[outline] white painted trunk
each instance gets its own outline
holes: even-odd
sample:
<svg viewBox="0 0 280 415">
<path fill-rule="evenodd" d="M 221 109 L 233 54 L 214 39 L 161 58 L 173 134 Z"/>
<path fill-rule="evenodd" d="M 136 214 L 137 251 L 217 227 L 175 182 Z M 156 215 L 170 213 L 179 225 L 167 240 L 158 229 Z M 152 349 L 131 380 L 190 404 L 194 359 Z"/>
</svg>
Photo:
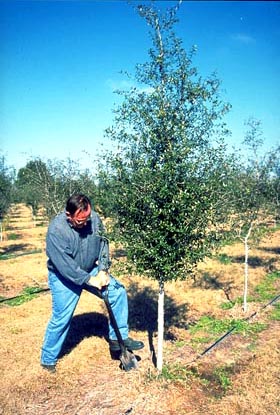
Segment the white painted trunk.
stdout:
<svg viewBox="0 0 280 415">
<path fill-rule="evenodd" d="M 162 371 L 163 363 L 163 348 L 164 328 L 164 288 L 163 284 L 160 284 L 159 294 L 158 301 L 158 340 L 157 361 L 157 368 L 160 373 Z"/>
<path fill-rule="evenodd" d="M 243 303 L 243 311 L 246 312 L 247 312 L 248 308 L 247 302 L 248 290 L 249 270 L 248 264 L 249 252 L 249 247 L 248 242 L 252 228 L 252 225 L 251 225 L 246 236 L 244 240 L 245 257 L 244 266 L 244 284 Z"/>
<path fill-rule="evenodd" d="M 244 273 L 244 283 L 243 302 L 243 309 L 245 313 L 247 310 L 247 303 L 248 285 L 248 245 L 246 239 L 245 242 L 245 254 Z"/>
</svg>

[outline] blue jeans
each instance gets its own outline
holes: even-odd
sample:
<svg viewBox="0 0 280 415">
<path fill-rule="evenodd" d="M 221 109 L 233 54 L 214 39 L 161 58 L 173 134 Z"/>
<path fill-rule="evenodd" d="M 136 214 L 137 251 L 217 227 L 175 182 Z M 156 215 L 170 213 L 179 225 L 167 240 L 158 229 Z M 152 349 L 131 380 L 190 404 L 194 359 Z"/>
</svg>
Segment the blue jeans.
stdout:
<svg viewBox="0 0 280 415">
<path fill-rule="evenodd" d="M 65 279 L 58 274 L 49 271 L 48 279 L 49 285 L 52 295 L 52 315 L 47 327 L 41 353 L 41 363 L 51 365 L 56 363 L 69 329 L 72 318 L 83 288 L 69 280 Z M 127 294 L 125 288 L 114 278 L 110 274 L 110 282 L 108 286 L 108 298 L 123 340 L 128 337 L 128 309 Z M 109 337 L 112 341 L 117 339 L 114 329 L 109 320 Z M 95 267 L 90 274 L 95 277 L 98 272 L 98 267 Z"/>
</svg>

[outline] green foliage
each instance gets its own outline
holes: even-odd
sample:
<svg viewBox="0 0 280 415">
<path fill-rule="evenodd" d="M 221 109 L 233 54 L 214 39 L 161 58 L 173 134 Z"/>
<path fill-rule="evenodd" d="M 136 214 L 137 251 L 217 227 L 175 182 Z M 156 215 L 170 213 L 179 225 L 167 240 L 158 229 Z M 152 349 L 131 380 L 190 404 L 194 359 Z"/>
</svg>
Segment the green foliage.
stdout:
<svg viewBox="0 0 280 415">
<path fill-rule="evenodd" d="M 209 342 L 209 336 L 207 337 L 193 337 L 191 340 L 191 345 L 196 349 L 197 349 L 199 345 L 204 344 L 210 343 Z"/>
<path fill-rule="evenodd" d="M 272 312 L 270 317 L 272 321 L 273 320 L 280 321 L 280 304 L 279 302 L 274 305 L 274 308 Z"/>
<path fill-rule="evenodd" d="M 273 299 L 277 293 L 278 292 L 275 283 L 280 277 L 280 273 L 279 271 L 275 271 L 275 272 L 268 274 L 262 282 L 255 287 L 254 291 L 257 295 L 257 299 L 262 302 L 267 301 Z"/>
<path fill-rule="evenodd" d="M 11 203 L 12 203 L 13 189 L 14 171 L 6 165 L 5 157 L 4 156 L 0 156 L 0 219 L 1 221 L 6 214 L 7 213 Z"/>
<path fill-rule="evenodd" d="M 216 380 L 223 390 L 225 392 L 231 387 L 232 383 L 230 377 L 232 370 L 232 368 L 227 366 L 223 366 L 225 367 L 219 367 L 215 368 L 214 373 L 213 371 L 213 376 Z"/>
<path fill-rule="evenodd" d="M 233 328 L 235 333 L 239 333 L 244 335 L 249 334 L 257 333 L 265 328 L 265 324 L 255 323 L 251 323 L 247 321 L 238 319 L 226 319 L 222 320 L 209 316 L 202 316 L 194 326 L 190 327 L 190 333 L 194 334 L 203 332 L 212 335 L 220 335 L 225 333 Z"/>
<path fill-rule="evenodd" d="M 191 378 L 193 378 L 194 374 L 191 370 L 186 368 L 186 367 L 179 364 L 171 364 L 167 365 L 164 365 L 163 368 L 162 372 L 160 376 L 164 379 L 172 382 L 183 383 L 189 382 Z"/>
<path fill-rule="evenodd" d="M 40 293 L 41 289 L 37 287 L 27 287 L 23 289 L 22 293 L 18 296 L 12 299 L 8 300 L 5 301 L 5 304 L 11 306 L 18 306 L 33 299 L 33 298 L 37 297 L 39 291 Z"/>
<path fill-rule="evenodd" d="M 280 152 L 280 148 L 265 153 L 262 148 L 264 140 L 260 121 L 250 117 L 245 123 L 247 130 L 243 144 L 247 150 L 246 154 L 248 154 L 247 159 L 242 163 L 237 171 L 231 194 L 232 209 L 234 213 L 232 223 L 232 229 L 238 237 L 243 240 L 250 235 L 250 241 L 257 244 L 267 231 L 266 221 L 268 216 L 275 214 L 278 202 L 278 198 L 275 191 L 275 171 Z"/>
<path fill-rule="evenodd" d="M 16 195 L 16 202 L 22 202 L 32 207 L 34 215 L 37 213 L 39 206 L 43 199 L 43 195 L 46 184 L 49 177 L 48 169 L 46 165 L 40 158 L 29 161 L 24 168 L 19 169 L 15 183 Z"/>
<path fill-rule="evenodd" d="M 226 254 L 223 253 L 216 256 L 216 257 L 220 263 L 225 264 L 223 265 L 228 265 L 232 263 L 232 261 L 230 257 Z"/>
<path fill-rule="evenodd" d="M 7 239 L 10 240 L 16 240 L 20 238 L 20 235 L 15 233 L 12 233 L 8 234 L 8 235 Z"/>
<path fill-rule="evenodd" d="M 201 373 L 195 368 L 189 368 L 184 365 L 177 363 L 174 364 L 170 363 L 164 365 L 160 374 L 154 374 L 150 372 L 148 373 L 147 378 L 150 381 L 156 380 L 157 381 L 164 381 L 168 383 L 176 384 L 187 388 L 191 386 L 194 380 L 195 380 L 205 387 L 217 390 L 217 387 L 222 390 L 223 393 L 227 392 L 230 388 L 232 384 L 230 377 L 232 373 L 233 369 L 231 366 L 216 367 L 213 372 L 209 374 Z"/>
<path fill-rule="evenodd" d="M 266 302 L 273 299 L 277 295 L 278 291 L 277 287 L 275 283 L 280 277 L 280 271 L 274 271 L 274 272 L 267 274 L 261 283 L 256 286 L 252 295 L 247 297 L 247 302 Z M 221 308 L 225 310 L 232 308 L 236 304 L 242 304 L 243 298 L 239 297 L 234 300 L 221 304 Z"/>
<path fill-rule="evenodd" d="M 236 299 L 228 302 L 222 303 L 220 307 L 225 310 L 233 308 L 236 304 L 241 305 L 242 305 L 243 301 L 243 297 L 237 297 Z M 247 302 L 255 302 L 256 300 L 256 298 L 252 296 L 247 296 Z"/>
<path fill-rule="evenodd" d="M 230 301 L 226 302 L 225 302 L 220 305 L 220 308 L 224 310 L 228 310 L 234 307 L 235 303 L 236 302 Z"/>
<path fill-rule="evenodd" d="M 178 384 L 185 386 L 189 386 L 194 378 L 198 379 L 198 376 L 195 370 L 187 368 L 179 363 L 173 364 L 170 363 L 163 366 L 162 370 L 160 374 L 156 374 L 150 371 L 148 372 L 147 376 L 147 380 L 150 381 L 156 380 L 157 381 L 165 381 L 169 383 Z"/>
<path fill-rule="evenodd" d="M 175 9 L 162 13 L 151 7 L 139 6 L 138 12 L 147 22 L 151 29 L 153 45 L 149 52 L 150 61 L 137 66 L 134 79 L 135 85 L 128 90 L 118 92 L 123 98 L 123 102 L 115 111 L 115 124 L 106 130 L 107 136 L 118 143 L 118 153 L 107 153 L 104 167 L 100 169 L 100 188 L 104 198 L 107 210 L 111 210 L 114 223 L 113 229 L 114 239 L 120 241 L 125 248 L 129 259 L 138 272 L 158 280 L 185 279 L 195 268 L 197 263 L 205 258 L 222 239 L 224 234 L 220 230 L 227 215 L 226 200 L 227 188 L 230 184 L 234 161 L 233 157 L 227 155 L 223 140 L 227 133 L 225 126 L 220 120 L 230 107 L 221 101 L 219 94 L 220 81 L 214 75 L 205 79 L 200 78 L 197 69 L 192 65 L 195 49 L 187 54 L 183 48 L 181 40 L 174 35 Z"/>
<path fill-rule="evenodd" d="M 48 160 L 45 162 L 39 158 L 29 161 L 25 167 L 19 170 L 15 184 L 17 191 L 17 200 L 31 206 L 35 216 L 39 206 L 43 206 L 46 215 L 49 219 L 64 209 L 66 201 L 70 195 L 76 192 L 82 192 L 86 194 L 94 200 L 96 193 L 96 187 L 94 179 L 88 170 L 81 171 L 78 163 L 69 158 L 65 160 Z"/>
</svg>

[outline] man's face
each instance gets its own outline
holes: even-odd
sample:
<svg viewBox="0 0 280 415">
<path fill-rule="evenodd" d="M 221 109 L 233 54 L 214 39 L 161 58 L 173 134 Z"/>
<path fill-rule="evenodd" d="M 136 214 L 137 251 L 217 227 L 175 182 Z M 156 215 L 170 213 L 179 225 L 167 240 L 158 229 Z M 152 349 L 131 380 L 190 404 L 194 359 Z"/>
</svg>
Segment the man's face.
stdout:
<svg viewBox="0 0 280 415">
<path fill-rule="evenodd" d="M 71 222 L 74 228 L 76 228 L 80 229 L 84 227 L 90 219 L 90 214 L 87 218 L 80 220 L 74 218 L 73 216 L 68 219 L 71 221 Z"/>
<path fill-rule="evenodd" d="M 85 211 L 80 210 L 82 209 L 77 210 L 72 216 L 69 212 L 66 212 L 68 219 L 74 228 L 80 229 L 84 227 L 90 219 L 91 217 L 91 209 L 89 208 Z"/>
</svg>

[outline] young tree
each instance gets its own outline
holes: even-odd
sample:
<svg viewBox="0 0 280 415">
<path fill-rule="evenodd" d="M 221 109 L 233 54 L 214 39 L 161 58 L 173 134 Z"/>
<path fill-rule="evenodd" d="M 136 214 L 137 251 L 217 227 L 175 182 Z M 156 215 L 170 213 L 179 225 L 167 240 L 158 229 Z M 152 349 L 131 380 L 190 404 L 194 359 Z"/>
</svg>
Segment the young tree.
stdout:
<svg viewBox="0 0 280 415">
<path fill-rule="evenodd" d="M 49 178 L 49 175 L 46 163 L 40 159 L 36 158 L 27 162 L 26 166 L 19 169 L 15 183 L 16 195 L 16 201 L 25 203 L 27 206 L 31 207 L 33 219 L 35 217 L 40 206 L 43 202 L 43 196 L 45 188 L 43 184 L 46 182 L 46 178 Z M 41 180 L 43 176 L 45 179 Z"/>
<path fill-rule="evenodd" d="M 0 220 L 6 214 L 8 210 L 12 200 L 11 198 L 12 194 L 13 185 L 14 173 L 12 169 L 6 165 L 6 161 L 4 156 L 0 156 Z"/>
<path fill-rule="evenodd" d="M 16 183 L 18 198 L 23 201 L 32 208 L 33 214 L 35 215 L 40 205 L 44 208 L 47 218 L 51 218 L 64 208 L 66 199 L 75 192 L 84 192 L 92 198 L 96 195 L 96 187 L 93 177 L 88 170 L 81 171 L 79 163 L 70 159 L 62 160 L 48 160 L 45 162 L 38 158 L 36 159 L 29 161 L 25 167 L 19 170 Z"/>
<path fill-rule="evenodd" d="M 243 309 L 245 313 L 248 308 L 247 300 L 248 294 L 249 272 L 249 257 L 250 243 L 257 243 L 262 235 L 262 229 L 261 224 L 265 226 L 269 215 L 273 215 L 278 202 L 277 192 L 275 192 L 276 180 L 273 176 L 273 172 L 277 166 L 277 158 L 279 161 L 279 149 L 277 150 L 265 153 L 261 151 L 263 143 L 263 135 L 260 121 L 250 117 L 245 123 L 247 129 L 243 143 L 246 147 L 248 156 L 246 162 L 240 165 L 239 171 L 236 175 L 236 179 L 233 184 L 231 197 L 233 210 L 232 213 L 232 230 L 244 244 L 244 279 L 243 302 Z"/>
<path fill-rule="evenodd" d="M 13 187 L 14 177 L 14 170 L 6 165 L 6 161 L 4 156 L 0 156 L 0 239 L 2 242 L 3 234 L 3 218 L 7 213 L 12 202 Z"/>
<path fill-rule="evenodd" d="M 219 95 L 220 82 L 214 74 L 204 80 L 192 64 L 195 51 L 194 47 L 188 55 L 183 48 L 182 41 L 175 36 L 173 29 L 176 22 L 177 7 L 162 12 L 153 7 L 139 6 L 138 13 L 149 24 L 153 47 L 149 51 L 149 61 L 136 66 L 135 77 L 135 85 L 128 90 L 118 92 L 123 98 L 123 102 L 115 111 L 114 125 L 106 130 L 107 136 L 118 143 L 118 153 L 108 153 L 105 166 L 100 172 L 103 193 L 112 194 L 109 203 L 114 221 L 115 237 L 126 247 L 128 260 L 134 265 L 137 271 L 159 281 L 158 317 L 158 344 L 157 367 L 161 372 L 163 361 L 164 293 L 164 285 L 167 281 L 186 278 L 195 268 L 198 262 L 211 252 L 221 236 L 218 231 L 226 214 L 226 193 L 233 160 L 226 153 L 222 138 L 228 133 L 221 119 L 230 106 L 222 102 Z"/>
</svg>

